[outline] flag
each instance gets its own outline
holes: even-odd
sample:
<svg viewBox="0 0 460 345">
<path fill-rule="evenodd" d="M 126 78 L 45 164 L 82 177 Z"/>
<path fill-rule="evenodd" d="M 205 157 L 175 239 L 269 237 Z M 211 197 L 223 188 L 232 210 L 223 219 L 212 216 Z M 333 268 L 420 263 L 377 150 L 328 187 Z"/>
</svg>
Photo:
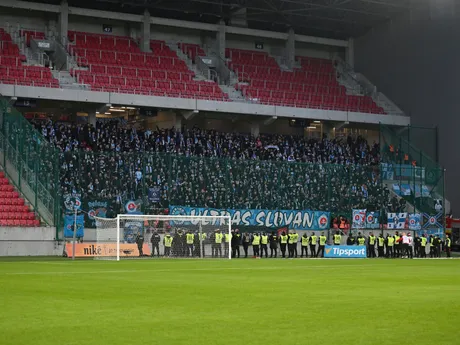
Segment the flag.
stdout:
<svg viewBox="0 0 460 345">
<path fill-rule="evenodd" d="M 421 214 L 409 214 L 409 229 L 412 230 L 420 230 L 421 228 Z"/>
<path fill-rule="evenodd" d="M 442 221 L 443 213 L 441 212 L 435 215 L 430 215 L 426 213 L 423 214 L 424 219 L 423 226 L 424 229 L 433 228 L 443 228 Z"/>
<path fill-rule="evenodd" d="M 380 228 L 379 217 L 379 212 L 367 212 L 366 219 L 366 228 L 371 229 L 378 229 Z"/>
<path fill-rule="evenodd" d="M 406 219 L 407 217 L 407 213 L 388 213 L 388 217 L 387 226 L 388 229 L 404 229 L 405 227 Z"/>
<path fill-rule="evenodd" d="M 365 227 L 366 215 L 366 209 L 354 209 L 353 212 L 353 219 L 352 228 L 356 229 L 363 228 Z"/>
</svg>

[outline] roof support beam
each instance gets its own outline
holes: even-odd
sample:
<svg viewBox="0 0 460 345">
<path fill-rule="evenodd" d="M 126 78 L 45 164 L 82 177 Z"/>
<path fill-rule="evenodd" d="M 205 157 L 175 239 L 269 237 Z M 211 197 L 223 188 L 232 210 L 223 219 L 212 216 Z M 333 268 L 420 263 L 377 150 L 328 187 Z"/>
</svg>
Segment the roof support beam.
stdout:
<svg viewBox="0 0 460 345">
<path fill-rule="evenodd" d="M 140 15 L 88 9 L 73 7 L 69 6 L 68 11 L 69 15 L 76 15 L 86 17 L 91 17 L 109 19 L 130 22 L 142 23 L 144 16 Z M 151 24 L 201 30 L 215 32 L 219 32 L 219 24 L 210 24 L 172 19 L 155 17 L 150 17 Z M 45 12 L 60 13 L 61 9 L 59 5 L 45 5 L 37 3 L 17 0 L 0 0 L 0 7 L 6 7 Z M 273 38 L 283 40 L 287 40 L 288 34 L 286 33 L 235 27 L 230 26 L 226 26 L 224 30 L 228 33 L 256 37 Z M 348 47 L 348 40 L 329 39 L 304 35 L 295 35 L 295 40 L 299 42 L 312 43 L 331 46 Z"/>
</svg>

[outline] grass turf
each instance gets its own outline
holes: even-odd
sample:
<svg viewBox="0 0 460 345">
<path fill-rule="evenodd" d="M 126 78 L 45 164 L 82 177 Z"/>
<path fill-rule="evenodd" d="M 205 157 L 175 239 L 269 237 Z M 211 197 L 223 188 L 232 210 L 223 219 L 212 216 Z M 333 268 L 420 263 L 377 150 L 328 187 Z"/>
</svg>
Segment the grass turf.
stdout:
<svg viewBox="0 0 460 345">
<path fill-rule="evenodd" d="M 102 261 L 36 260 L 30 261 L 0 261 L 0 332 L 2 345 L 43 344 L 86 345 L 151 344 L 206 344 L 284 344 L 342 344 L 380 344 L 459 345 L 460 281 L 460 260 L 214 260 L 152 260 Z"/>
</svg>

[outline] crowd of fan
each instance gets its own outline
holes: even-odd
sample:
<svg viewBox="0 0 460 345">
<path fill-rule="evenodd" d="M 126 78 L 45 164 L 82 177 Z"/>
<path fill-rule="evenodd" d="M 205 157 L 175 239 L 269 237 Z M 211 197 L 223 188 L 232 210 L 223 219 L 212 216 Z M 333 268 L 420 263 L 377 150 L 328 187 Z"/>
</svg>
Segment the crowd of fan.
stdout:
<svg viewBox="0 0 460 345">
<path fill-rule="evenodd" d="M 355 208 L 378 210 L 389 203 L 389 191 L 380 181 L 378 144 L 369 145 L 365 139 L 361 137 L 338 140 L 309 140 L 299 137 L 280 135 L 262 135 L 255 137 L 246 134 L 228 133 L 200 129 L 138 130 L 129 127 L 122 121 L 97 122 L 97 126 L 56 123 L 49 121 L 32 122 L 36 129 L 62 152 L 60 157 L 62 194 L 76 193 L 85 198 L 97 197 L 111 199 L 120 205 L 129 200 L 146 200 L 147 191 L 150 187 L 157 191 L 155 205 L 162 208 L 171 205 L 224 208 L 308 209 L 338 212 Z"/>
</svg>

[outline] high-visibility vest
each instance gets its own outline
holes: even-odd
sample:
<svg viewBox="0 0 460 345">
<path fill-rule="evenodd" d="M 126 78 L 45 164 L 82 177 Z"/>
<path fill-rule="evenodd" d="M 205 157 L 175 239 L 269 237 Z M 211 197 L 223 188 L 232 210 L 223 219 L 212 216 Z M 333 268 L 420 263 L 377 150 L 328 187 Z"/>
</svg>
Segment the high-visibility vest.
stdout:
<svg viewBox="0 0 460 345">
<path fill-rule="evenodd" d="M 303 246 L 307 246 L 309 242 L 309 238 L 308 237 L 302 236 L 301 239 L 301 245 Z"/>
<path fill-rule="evenodd" d="M 378 240 L 378 245 L 379 247 L 383 247 L 384 245 L 385 239 L 383 237 L 379 237 Z"/>
<path fill-rule="evenodd" d="M 320 246 L 324 246 L 326 244 L 327 238 L 326 236 L 320 236 L 319 238 L 320 242 Z"/>
<path fill-rule="evenodd" d="M 450 238 L 446 238 L 446 245 L 449 249 L 451 246 L 451 239 Z"/>
<path fill-rule="evenodd" d="M 361 246 L 365 244 L 365 238 L 363 237 L 359 237 L 358 240 L 358 245 L 362 245 Z"/>
<path fill-rule="evenodd" d="M 427 243 L 427 238 L 423 236 L 421 238 L 421 246 L 425 247 Z"/>
<path fill-rule="evenodd" d="M 173 240 L 174 239 L 170 236 L 165 236 L 164 241 L 165 247 L 171 247 Z"/>
<path fill-rule="evenodd" d="M 223 235 L 222 233 L 216 233 L 215 236 L 215 242 L 216 244 L 220 244 L 222 243 Z"/>
<path fill-rule="evenodd" d="M 230 242 L 231 238 L 231 235 L 230 235 L 226 233 L 225 236 L 225 241 L 226 243 Z"/>
<path fill-rule="evenodd" d="M 395 244 L 399 244 L 398 240 L 400 239 L 400 236 L 396 235 L 395 234 L 394 239 Z"/>
<path fill-rule="evenodd" d="M 294 235 L 293 233 L 294 238 L 293 236 L 294 242 L 293 241 L 294 244 L 298 242 L 299 236 L 296 232 Z"/>
<path fill-rule="evenodd" d="M 280 236 L 280 241 L 282 244 L 286 244 L 288 241 L 288 237 L 287 235 L 284 235 Z"/>
<path fill-rule="evenodd" d="M 193 244 L 194 242 L 194 236 L 195 238 L 194 234 L 187 234 L 186 236 L 186 240 L 187 244 Z"/>
<path fill-rule="evenodd" d="M 294 240 L 294 234 L 290 234 L 288 235 L 289 239 L 288 240 L 289 244 L 291 244 L 295 243 Z"/>
<path fill-rule="evenodd" d="M 334 244 L 340 244 L 341 242 L 341 235 L 339 234 L 334 234 Z"/>
<path fill-rule="evenodd" d="M 433 245 L 434 243 L 434 237 L 431 237 L 430 241 L 430 245 Z"/>
<path fill-rule="evenodd" d="M 261 244 L 268 244 L 268 236 L 264 235 L 262 235 L 261 238 Z"/>
<path fill-rule="evenodd" d="M 374 236 L 369 236 L 369 243 L 370 245 L 374 245 L 375 243 L 375 241 L 376 237 Z"/>
<path fill-rule="evenodd" d="M 317 243 L 317 236 L 315 235 L 313 235 L 309 238 L 311 239 L 311 243 L 312 245 L 316 245 Z"/>
<path fill-rule="evenodd" d="M 255 236 L 254 234 L 253 239 L 252 245 L 259 245 L 260 243 L 260 236 L 256 235 Z"/>
<path fill-rule="evenodd" d="M 395 241 L 394 237 L 389 236 L 387 240 L 388 240 L 388 245 L 389 247 L 393 247 Z"/>
</svg>

